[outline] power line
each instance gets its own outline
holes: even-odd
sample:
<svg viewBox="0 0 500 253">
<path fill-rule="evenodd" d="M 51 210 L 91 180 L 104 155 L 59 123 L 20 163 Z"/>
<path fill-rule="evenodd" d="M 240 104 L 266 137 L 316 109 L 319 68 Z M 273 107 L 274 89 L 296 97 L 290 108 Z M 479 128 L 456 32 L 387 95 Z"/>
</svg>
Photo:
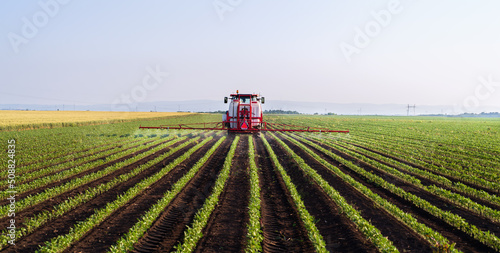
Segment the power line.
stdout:
<svg viewBox="0 0 500 253">
<path fill-rule="evenodd" d="M 411 104 L 408 104 L 407 109 L 407 116 L 409 116 L 410 108 L 413 108 L 413 116 L 415 116 L 415 111 L 416 105 L 415 104 L 412 106 L 409 105 Z"/>
</svg>

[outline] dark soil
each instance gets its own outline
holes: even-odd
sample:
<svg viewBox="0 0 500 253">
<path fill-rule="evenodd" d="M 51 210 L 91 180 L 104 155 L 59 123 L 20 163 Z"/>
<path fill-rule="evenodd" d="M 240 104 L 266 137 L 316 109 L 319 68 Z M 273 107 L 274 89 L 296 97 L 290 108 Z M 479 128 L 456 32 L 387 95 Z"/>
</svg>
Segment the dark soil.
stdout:
<svg viewBox="0 0 500 253">
<path fill-rule="evenodd" d="M 167 142 L 169 142 L 165 141 L 146 148 L 119 158 L 91 169 L 78 173 L 66 178 L 59 180 L 53 182 L 48 184 L 29 191 L 18 194 L 16 198 L 20 199 L 31 195 L 35 195 L 44 191 L 47 189 L 62 185 L 76 178 L 82 177 L 88 174 L 102 170 L 117 163 L 124 161 L 133 157 L 137 155 L 145 152 L 151 149 Z M 0 206 L 8 203 L 8 199 L 0 200 Z M 143 143 L 139 145 L 146 145 L 152 141 L 150 141 Z M 176 146 L 181 144 L 179 143 L 175 143 L 172 147 Z"/>
<path fill-rule="evenodd" d="M 407 171 L 401 170 L 397 167 L 393 166 L 388 163 L 369 155 L 363 154 L 360 152 L 353 150 L 354 152 L 358 153 L 378 162 L 393 168 L 397 169 L 403 173 L 410 175 L 420 180 L 423 185 L 427 186 L 432 185 L 436 185 L 442 188 L 469 198 L 473 201 L 479 204 L 489 207 L 493 209 L 500 210 L 500 205 L 483 200 L 471 195 L 465 193 L 459 192 L 447 186 L 430 180 L 424 177 Z M 390 156 L 382 153 L 381 155 L 394 160 L 395 159 Z M 484 190 L 483 188 L 473 187 L 475 186 L 467 185 L 470 187 L 475 188 L 478 190 Z M 447 177 L 451 182 L 458 181 L 450 177 Z M 445 177 L 438 173 L 431 171 L 428 172 Z M 415 167 L 415 166 L 405 162 L 409 166 Z M 494 193 L 490 192 L 489 194 L 497 195 Z M 343 148 L 348 148 L 342 145 L 341 145 Z M 366 149 L 366 148 L 358 146 L 360 148 Z M 421 165 L 418 169 L 422 169 Z"/>
<path fill-rule="evenodd" d="M 274 138 L 268 136 L 268 140 L 277 156 L 291 178 L 303 200 L 306 207 L 309 212 L 317 221 L 316 226 L 325 240 L 327 249 L 331 252 L 377 252 L 376 247 L 370 242 L 366 238 L 347 217 L 341 214 L 341 211 L 326 193 L 308 176 L 300 169 L 298 165 L 288 153 L 281 146 Z M 307 155 L 299 148 L 287 141 L 285 141 L 287 145 L 291 147 L 294 152 L 298 154 L 305 160 L 307 164 L 316 169 L 321 166 L 313 159 Z M 357 197 L 358 202 L 368 205 L 366 209 L 372 213 L 377 212 L 372 203 L 358 194 Z M 418 243 L 419 238 L 404 227 L 392 226 L 398 228 L 394 232 L 409 235 L 412 239 Z M 346 183 L 340 184 L 331 184 L 342 180 L 338 180 L 329 184 L 337 188 L 347 187 Z M 349 189 L 349 192 L 357 193 L 353 189 Z M 387 216 L 379 218 L 387 218 Z"/>
<path fill-rule="evenodd" d="M 104 160 L 105 158 L 113 155 L 123 151 L 124 150 L 120 151 L 117 151 L 86 161 L 58 170 L 54 170 L 49 173 L 35 177 L 32 178 L 28 180 L 22 182 L 22 184 L 27 184 L 37 179 L 44 177 L 50 176 L 79 166 L 97 161 L 98 160 Z M 81 159 L 88 156 L 93 155 L 111 150 L 111 149 L 120 148 L 123 146 L 121 144 L 120 146 L 107 148 L 107 149 L 90 154 L 77 158 L 73 159 L 76 160 Z M 40 170 L 49 167 L 49 166 L 45 166 L 45 167 L 33 169 L 32 171 L 36 170 Z M 135 148 L 139 146 L 141 144 L 140 144 L 129 147 L 130 148 Z M 0 191 L 6 189 L 6 186 L 2 187 L 0 187 Z M 64 163 L 65 162 L 61 162 L 50 166 L 53 166 Z M 142 145 L 152 142 L 153 141 L 149 141 L 145 143 L 143 143 Z M 25 171 L 27 172 L 23 172 L 23 174 L 31 172 L 29 171 Z M 22 174 L 19 176 L 22 177 Z"/>
<path fill-rule="evenodd" d="M 324 159 L 367 187 L 373 192 L 384 198 L 395 205 L 403 211 L 410 214 L 417 219 L 417 221 L 429 227 L 450 240 L 451 242 L 456 243 L 456 248 L 465 252 L 491 252 L 493 250 L 465 233 L 453 227 L 442 220 L 417 207 L 412 203 L 388 191 L 373 184 L 367 179 L 356 173 L 320 151 L 304 143 L 307 146 Z M 372 172 L 373 168 L 341 152 L 323 144 L 311 140 L 322 147 L 346 159 L 351 161 L 366 170 Z M 404 183 L 395 185 L 399 187 L 407 185 L 408 184 Z M 413 194 L 416 193 L 412 191 Z"/>
<path fill-rule="evenodd" d="M 203 232 L 204 235 L 200 241 L 195 252 L 244 252 L 246 240 L 248 217 L 248 203 L 250 195 L 250 185 L 248 171 L 249 158 L 248 153 L 248 137 L 242 136 L 239 141 L 232 163 L 230 175 L 223 191 L 219 198 L 219 203 L 212 214 L 206 227 Z"/>
<path fill-rule="evenodd" d="M 195 144 L 191 144 L 173 154 L 167 159 L 154 166 L 153 169 L 147 170 L 123 183 L 119 184 L 113 188 L 91 200 L 79 206 L 79 207 L 39 228 L 31 234 L 25 237 L 13 247 L 8 247 L 3 251 L 8 252 L 33 252 L 37 249 L 39 245 L 52 238 L 67 233 L 76 222 L 84 220 L 94 213 L 95 209 L 104 207 L 107 203 L 115 200 L 117 196 L 145 178 L 160 170 L 161 166 L 181 155 L 186 150 Z M 44 210 L 50 209 L 68 198 L 83 192 L 87 189 L 110 181 L 117 176 L 130 172 L 135 168 L 169 151 L 174 146 L 170 146 L 162 150 L 144 158 L 130 165 L 120 169 L 106 176 L 94 181 L 62 194 L 53 199 L 48 200 L 20 212 L 16 214 L 16 220 L 22 220 L 29 219 L 38 213 Z M 8 219 L 2 219 L 2 224 L 7 224 Z M 147 151 L 143 149 L 141 153 Z M 20 228 L 23 222 L 21 221 Z M 146 148 L 151 149 L 152 147 Z M 180 143 L 175 144 L 180 145 Z"/>
<path fill-rule="evenodd" d="M 264 238 L 263 243 L 263 248 L 264 252 L 314 252 L 314 248 L 307 235 L 307 232 L 299 217 L 297 210 L 294 208 L 292 200 L 281 177 L 275 169 L 267 151 L 260 137 L 255 138 L 256 144 L 257 166 L 259 169 L 259 176 L 261 191 L 261 212 L 262 216 L 261 220 Z"/>
<path fill-rule="evenodd" d="M 435 174 L 442 176 L 452 181 L 453 182 L 459 182 L 470 187 L 474 188 L 478 190 L 482 190 L 488 193 L 493 195 L 497 195 L 499 193 L 495 190 L 491 189 L 465 181 L 461 179 L 457 178 L 438 172 L 433 171 L 424 167 L 420 165 L 409 162 L 399 157 L 397 157 L 366 147 L 356 144 L 350 143 L 348 143 L 352 145 L 372 152 L 392 159 L 405 164 L 419 169 L 428 171 Z"/>
<path fill-rule="evenodd" d="M 221 170 L 228 152 L 233 138 L 226 139 L 205 164 L 176 197 L 172 201 L 159 217 L 157 220 L 147 232 L 139 241 L 135 246 L 134 252 L 168 252 L 172 251 L 174 246 L 182 242 L 183 234 L 186 228 L 192 221 L 197 211 L 202 207 L 205 200 L 210 194 L 220 171 Z"/>
<path fill-rule="evenodd" d="M 150 208 L 153 205 L 164 196 L 166 192 L 170 190 L 174 183 L 187 173 L 192 166 L 209 150 L 216 140 L 212 140 L 195 152 L 186 160 L 174 168 L 166 175 L 148 188 L 142 193 L 133 199 L 123 207 L 116 211 L 107 219 L 70 248 L 64 252 L 89 252 L 93 250 L 100 252 L 104 252 L 126 233 L 136 223 L 132 222 L 139 220 L 141 216 L 147 212 Z M 147 170 L 155 173 L 166 165 L 176 159 L 178 155 L 173 155 L 173 158 L 169 157 L 156 167 Z M 189 149 L 179 150 L 179 156 Z M 152 175 L 154 173 L 146 173 Z"/>
</svg>

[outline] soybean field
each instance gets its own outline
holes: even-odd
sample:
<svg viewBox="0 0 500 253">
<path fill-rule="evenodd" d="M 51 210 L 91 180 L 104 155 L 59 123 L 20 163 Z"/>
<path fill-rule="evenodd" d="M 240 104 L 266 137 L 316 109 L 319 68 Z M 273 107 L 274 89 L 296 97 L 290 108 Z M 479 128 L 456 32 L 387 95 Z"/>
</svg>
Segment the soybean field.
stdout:
<svg viewBox="0 0 500 253">
<path fill-rule="evenodd" d="M 406 117 L 281 115 L 265 116 L 269 122 L 350 130 L 349 134 L 327 133 L 286 133 L 230 134 L 220 131 L 168 130 L 138 130 L 139 125 L 156 125 L 220 120 L 219 114 L 190 114 L 160 118 L 86 124 L 41 126 L 34 129 L 7 127 L 0 132 L 0 139 L 4 150 L 1 161 L 0 208 L 1 252 L 425 252 L 500 252 L 500 123 L 499 119 L 426 117 Z"/>
</svg>

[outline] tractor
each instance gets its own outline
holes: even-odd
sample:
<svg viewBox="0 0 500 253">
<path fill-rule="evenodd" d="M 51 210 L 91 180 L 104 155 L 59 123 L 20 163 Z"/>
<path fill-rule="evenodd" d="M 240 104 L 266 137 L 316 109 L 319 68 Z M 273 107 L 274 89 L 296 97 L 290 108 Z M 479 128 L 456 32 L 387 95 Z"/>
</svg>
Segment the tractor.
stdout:
<svg viewBox="0 0 500 253">
<path fill-rule="evenodd" d="M 165 125 L 155 126 L 140 126 L 140 129 L 181 129 L 192 130 L 196 129 L 201 130 L 226 130 L 230 133 L 254 133 L 262 131 L 291 132 L 330 132 L 349 133 L 349 130 L 332 130 L 324 128 L 291 125 L 287 124 L 270 123 L 263 121 L 263 113 L 262 106 L 265 102 L 265 98 L 257 94 L 241 94 L 237 91 L 236 93 L 224 98 L 224 103 L 229 103 L 229 108 L 222 116 L 222 122 L 191 123 L 189 124 Z"/>
</svg>

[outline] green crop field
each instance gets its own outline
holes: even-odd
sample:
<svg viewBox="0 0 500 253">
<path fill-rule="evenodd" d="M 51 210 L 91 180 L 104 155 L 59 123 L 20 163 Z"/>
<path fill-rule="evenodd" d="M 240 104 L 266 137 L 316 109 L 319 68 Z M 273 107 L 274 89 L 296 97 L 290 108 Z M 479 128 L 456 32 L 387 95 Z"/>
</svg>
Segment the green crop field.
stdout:
<svg viewBox="0 0 500 253">
<path fill-rule="evenodd" d="M 1 251 L 10 252 L 202 252 L 483 252 L 500 251 L 500 119 L 423 117 L 264 115 L 267 122 L 350 130 L 350 134 L 334 133 L 285 133 L 269 132 L 235 135 L 220 131 L 168 130 L 144 130 L 137 127 L 167 124 L 220 121 L 221 114 L 190 114 L 173 116 L 159 115 L 145 119 L 126 118 L 126 122 L 85 119 L 79 122 L 47 122 L 51 128 L 44 128 L 44 122 L 33 123 L 38 129 L 27 129 L 27 125 L 5 126 L 0 133 L 2 146 L 0 200 Z"/>
</svg>

